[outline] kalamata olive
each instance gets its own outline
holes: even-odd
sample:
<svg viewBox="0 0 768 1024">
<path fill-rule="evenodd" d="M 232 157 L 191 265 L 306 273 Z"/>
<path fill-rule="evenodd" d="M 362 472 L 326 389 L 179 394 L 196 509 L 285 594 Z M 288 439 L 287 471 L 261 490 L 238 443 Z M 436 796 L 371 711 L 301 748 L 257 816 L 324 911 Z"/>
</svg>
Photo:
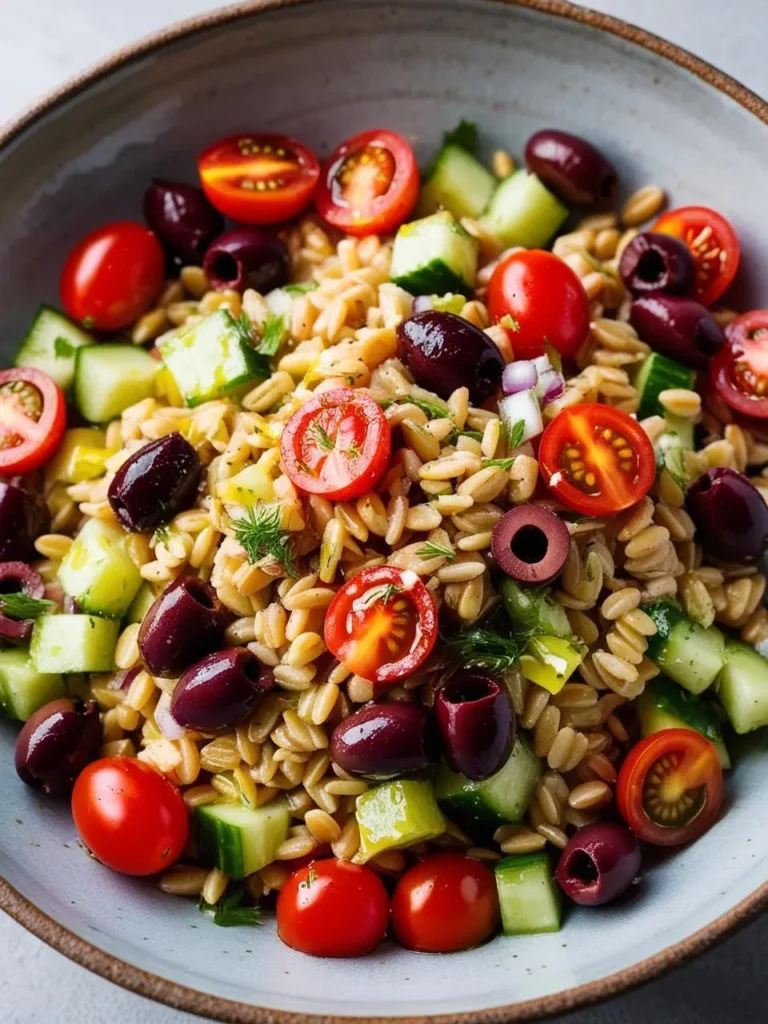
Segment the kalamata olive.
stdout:
<svg viewBox="0 0 768 1024">
<path fill-rule="evenodd" d="M 362 708 L 345 719 L 335 729 L 331 737 L 330 752 L 332 760 L 348 773 L 374 780 L 386 779 L 420 770 L 437 762 L 439 743 L 435 721 L 431 711 L 422 705 L 392 701 L 382 701 Z"/>
<path fill-rule="evenodd" d="M 525 150 L 525 157 L 528 168 L 534 173 L 565 203 L 581 206 L 606 205 L 611 203 L 615 196 L 617 177 L 615 170 L 611 164 L 592 144 L 577 136 L 554 129 L 545 129 L 537 132 L 529 138 Z"/>
<path fill-rule="evenodd" d="M 484 332 L 464 318 L 452 313 L 430 310 L 412 315 L 397 327 L 398 354 L 413 374 L 418 384 L 446 399 L 459 387 L 468 387 L 472 404 L 481 404 L 498 390 L 505 363 L 499 350 Z"/>
<path fill-rule="evenodd" d="M 452 769 L 474 780 L 482 780 L 496 773 L 508 758 L 515 738 L 516 720 L 507 691 L 489 677 L 478 673 L 464 672 L 451 678 L 436 694 L 435 709 L 445 757 Z"/>
<path fill-rule="evenodd" d="M 189 264 L 200 264 L 209 245 L 224 229 L 224 218 L 210 203 L 201 189 L 186 183 L 154 179 L 144 195 L 144 215 L 147 223 L 157 236 L 169 254 Z"/>
<path fill-rule="evenodd" d="M 240 227 L 221 234 L 209 247 L 204 260 L 204 269 L 211 287 L 218 290 L 232 289 L 242 293 L 249 287 L 263 294 L 288 282 L 289 258 L 287 249 L 280 239 L 264 229 L 256 227 Z"/>
<path fill-rule="evenodd" d="M 17 738 L 15 750 L 15 767 L 20 778 L 28 785 L 42 790 L 54 797 L 68 797 L 78 773 L 89 763 L 98 757 L 102 741 L 102 731 L 97 705 L 92 701 L 82 701 L 66 697 L 49 702 L 34 713 L 23 726 Z"/>
<path fill-rule="evenodd" d="M 22 593 L 30 598 L 41 599 L 45 597 L 46 587 L 41 575 L 24 563 L 19 561 L 0 563 L 0 598 L 4 595 Z M 13 618 L 0 610 L 0 636 L 17 643 L 30 637 L 35 619 Z"/>
<path fill-rule="evenodd" d="M 556 879 L 566 895 L 576 903 L 584 905 L 599 905 L 613 900 L 628 888 L 638 873 L 641 861 L 640 847 L 634 835 L 624 826 L 610 822 L 598 822 L 582 828 L 570 839 L 561 856 L 556 871 Z"/>
<path fill-rule="evenodd" d="M 194 502 L 201 471 L 201 463 L 195 450 L 181 434 L 173 432 L 146 444 L 127 459 L 118 470 L 109 486 L 108 500 L 119 522 L 130 531 L 149 531 L 172 519 L 177 513 L 190 507 Z"/>
<path fill-rule="evenodd" d="M 180 678 L 174 690 L 171 701 L 171 716 L 182 727 L 204 731 L 215 730 L 233 725 L 251 712 L 258 698 L 275 687 L 272 671 L 262 664 L 247 648 L 233 648 L 208 655 L 188 669 Z"/>
<path fill-rule="evenodd" d="M 142 662 L 152 675 L 175 678 L 200 658 L 218 649 L 223 644 L 223 634 L 227 618 L 225 609 L 219 601 L 213 588 L 207 583 L 194 576 L 181 576 L 171 583 L 155 601 L 143 619 L 139 632 L 138 644 Z"/>
<path fill-rule="evenodd" d="M 710 358 L 725 341 L 724 331 L 706 308 L 694 299 L 656 292 L 635 299 L 631 306 L 630 321 L 642 340 L 663 354 L 688 366 L 698 369 L 705 368 Z"/>
<path fill-rule="evenodd" d="M 768 508 L 756 487 L 742 474 L 726 467 L 716 467 L 708 470 L 691 485 L 687 492 L 687 507 L 696 527 L 696 539 L 708 553 L 720 561 L 742 564 L 753 564 L 760 560 L 768 547 Z"/>
<path fill-rule="evenodd" d="M 645 232 L 636 236 L 624 249 L 619 264 L 619 272 L 627 288 L 636 295 L 659 291 L 671 294 L 683 294 L 688 292 L 694 282 L 695 266 L 689 249 L 683 241 L 672 235 L 650 232 Z"/>
<path fill-rule="evenodd" d="M 499 520 L 494 529 L 491 544 L 492 553 L 497 564 L 506 574 L 518 582 L 527 585 L 544 585 L 559 576 L 568 558 L 571 545 L 570 534 L 564 521 L 555 513 L 543 506 L 533 505 L 520 505 L 509 511 Z"/>
<path fill-rule="evenodd" d="M 34 540 L 45 529 L 46 515 L 40 503 L 24 489 L 14 483 L 0 481 L 0 561 L 29 561 L 38 557 L 34 545 Z"/>
</svg>

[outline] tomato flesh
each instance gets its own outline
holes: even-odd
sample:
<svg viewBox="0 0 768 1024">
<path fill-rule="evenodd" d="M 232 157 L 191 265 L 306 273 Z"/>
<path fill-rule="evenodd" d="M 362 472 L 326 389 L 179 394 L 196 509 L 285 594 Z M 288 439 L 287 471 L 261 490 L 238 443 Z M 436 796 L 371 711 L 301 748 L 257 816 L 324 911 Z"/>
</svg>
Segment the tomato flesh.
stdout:
<svg viewBox="0 0 768 1024">
<path fill-rule="evenodd" d="M 64 395 L 56 383 L 42 371 L 27 366 L 0 371 L 0 473 L 6 474 L 31 472 L 45 463 L 59 445 L 66 428 L 66 407 Z"/>
<path fill-rule="evenodd" d="M 437 637 L 437 611 L 429 591 L 416 575 L 388 565 L 364 569 L 344 584 L 335 596 L 326 613 L 324 629 L 326 645 L 333 654 L 356 674 L 375 683 L 386 683 L 411 675 L 431 653 Z"/>
<path fill-rule="evenodd" d="M 621 767 L 617 783 L 617 803 L 619 811 L 628 825 L 639 837 L 652 844 L 664 846 L 678 845 L 699 837 L 708 829 L 717 816 L 722 800 L 723 786 L 722 771 L 717 753 L 711 742 L 697 732 L 687 729 L 667 729 L 651 735 L 632 748 Z"/>
<path fill-rule="evenodd" d="M 561 411 L 544 431 L 539 448 L 539 461 L 544 481 L 565 505 L 584 515 L 602 516 L 616 513 L 633 505 L 646 494 L 654 480 L 656 467 L 653 447 L 641 426 L 627 414 L 616 408 L 596 403 L 587 403 L 569 407 Z"/>
<path fill-rule="evenodd" d="M 742 414 L 762 420 L 768 419 L 768 310 L 754 310 L 739 317 L 726 328 L 727 342 L 718 351 L 709 363 L 710 380 L 719 397 L 731 408 Z"/>
<path fill-rule="evenodd" d="M 739 265 L 740 249 L 738 238 L 731 224 L 721 215 L 710 208 L 699 206 L 690 206 L 671 210 L 662 215 L 654 227 L 653 231 L 676 236 L 685 242 L 695 262 L 695 275 L 694 290 L 696 298 L 704 305 L 710 305 L 719 299 L 733 281 Z"/>
</svg>

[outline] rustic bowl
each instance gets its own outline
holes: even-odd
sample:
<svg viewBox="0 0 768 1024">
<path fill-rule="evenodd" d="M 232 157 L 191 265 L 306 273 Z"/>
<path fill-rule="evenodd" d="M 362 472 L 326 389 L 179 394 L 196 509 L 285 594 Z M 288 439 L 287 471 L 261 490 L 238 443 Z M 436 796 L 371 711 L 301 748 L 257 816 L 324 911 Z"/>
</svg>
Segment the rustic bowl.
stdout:
<svg viewBox="0 0 768 1024">
<path fill-rule="evenodd" d="M 587 136 L 615 161 L 625 191 L 653 181 L 664 185 L 676 203 L 695 202 L 720 207 L 735 223 L 744 247 L 743 301 L 768 303 L 768 283 L 756 291 L 757 268 L 768 264 L 768 193 L 763 185 L 768 157 L 768 107 L 758 97 L 682 50 L 616 20 L 554 0 L 331 0 L 298 4 L 267 0 L 202 16 L 123 51 L 52 96 L 8 128 L 0 142 L 0 289 L 4 359 L 9 362 L 38 302 L 57 300 L 56 278 L 67 250 L 85 231 L 108 219 L 139 215 L 142 192 L 151 175 L 195 178 L 195 154 L 212 139 L 245 128 L 290 131 L 323 153 L 348 134 L 374 126 L 391 126 L 413 141 L 422 160 L 434 151 L 443 131 L 464 117 L 478 121 L 486 152 L 501 144 L 518 155 L 532 130 L 555 125 Z M 491 1022 L 531 1019 L 615 994 L 700 951 L 761 906 L 768 895 L 768 823 L 763 812 L 765 761 L 759 750 L 746 751 L 730 779 L 727 812 L 701 841 L 649 867 L 634 899 L 612 908 L 571 910 L 560 934 L 497 940 L 479 949 L 446 957 L 417 956 L 389 944 L 364 960 L 331 961 L 306 958 L 277 942 L 272 921 L 259 929 L 217 929 L 187 900 L 165 896 L 154 885 L 116 876 L 89 859 L 76 840 L 67 808 L 40 798 L 18 782 L 11 763 L 15 729 L 3 722 L 0 741 L 0 905 L 43 939 L 82 964 L 142 994 L 221 1020 L 289 1023 L 315 1014 L 328 1022 L 342 1017 Z"/>
</svg>

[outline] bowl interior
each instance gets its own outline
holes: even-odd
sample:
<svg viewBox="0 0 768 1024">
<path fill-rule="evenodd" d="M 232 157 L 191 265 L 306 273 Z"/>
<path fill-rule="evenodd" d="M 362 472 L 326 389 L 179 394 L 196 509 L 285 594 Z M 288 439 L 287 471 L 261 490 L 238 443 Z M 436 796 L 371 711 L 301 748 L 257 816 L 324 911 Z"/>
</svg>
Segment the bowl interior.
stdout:
<svg viewBox="0 0 768 1024">
<path fill-rule="evenodd" d="M 485 152 L 501 145 L 519 155 L 530 132 L 548 124 L 581 133 L 602 148 L 616 164 L 625 191 L 646 183 L 661 183 L 677 204 L 700 203 L 717 207 L 732 219 L 744 243 L 743 302 L 768 304 L 768 285 L 749 270 L 768 260 L 768 236 L 757 227 L 768 222 L 768 194 L 764 187 L 768 131 L 751 113 L 700 79 L 638 46 L 567 20 L 489 0 L 435 0 L 431 2 L 332 0 L 254 15 L 193 35 L 125 65 L 54 107 L 0 151 L 0 300 L 3 361 L 9 363 L 38 302 L 57 302 L 57 276 L 66 252 L 81 235 L 102 221 L 139 216 L 142 193 L 151 175 L 195 179 L 194 155 L 213 138 L 250 127 L 294 133 L 322 153 L 350 133 L 374 126 L 391 127 L 412 140 L 422 161 L 432 153 L 443 132 L 464 117 L 478 122 Z M 164 896 L 151 885 L 115 876 L 83 855 L 66 808 L 39 799 L 16 780 L 12 763 L 14 729 L 2 722 L 0 736 L 0 871 L 19 892 L 73 932 L 128 963 L 200 991 L 264 1007 L 305 1013 L 392 1016 L 476 1011 L 543 997 L 629 969 L 711 923 L 764 883 L 768 869 L 768 826 L 762 811 L 761 751 L 748 751 L 729 780 L 729 811 L 699 844 L 653 863 L 631 899 L 608 910 L 570 912 L 560 934 L 498 940 L 482 948 L 448 957 L 418 957 L 390 945 L 360 961 L 317 961 L 297 954 L 276 941 L 272 922 L 259 929 L 217 929 L 198 913 L 193 902 Z"/>
</svg>

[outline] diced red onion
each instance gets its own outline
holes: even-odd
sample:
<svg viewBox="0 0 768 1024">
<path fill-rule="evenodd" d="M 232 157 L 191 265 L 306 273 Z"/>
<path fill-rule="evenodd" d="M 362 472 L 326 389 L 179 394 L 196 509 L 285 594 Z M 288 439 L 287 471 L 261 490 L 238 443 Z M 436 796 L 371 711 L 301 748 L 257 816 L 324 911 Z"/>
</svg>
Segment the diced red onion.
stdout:
<svg viewBox="0 0 768 1024">
<path fill-rule="evenodd" d="M 563 395 L 565 388 L 565 380 L 562 374 L 552 368 L 539 376 L 536 391 L 542 405 L 545 405 Z"/>
<path fill-rule="evenodd" d="M 553 369 L 549 356 L 546 354 L 534 358 L 532 361 L 539 375 Z"/>
<path fill-rule="evenodd" d="M 154 713 L 155 722 L 159 730 L 166 739 L 173 740 L 180 739 L 185 733 L 185 728 L 178 723 L 171 713 L 170 707 L 171 699 L 171 695 L 163 690 L 157 702 Z"/>
<path fill-rule="evenodd" d="M 534 363 L 529 360 L 519 360 L 506 365 L 502 375 L 502 390 L 505 395 L 512 395 L 536 387 L 538 376 Z"/>
<path fill-rule="evenodd" d="M 433 304 L 431 295 L 419 295 L 414 298 L 412 309 L 413 314 L 431 310 L 433 309 Z"/>
<path fill-rule="evenodd" d="M 499 404 L 499 412 L 502 423 L 510 435 L 514 430 L 515 424 L 522 420 L 525 424 L 525 428 L 519 442 L 521 444 L 539 435 L 543 429 L 543 424 L 539 402 L 535 389 L 531 388 L 505 397 Z"/>
<path fill-rule="evenodd" d="M 111 677 L 106 688 L 113 690 L 127 690 L 135 678 L 141 670 L 139 666 L 126 670 L 117 670 Z"/>
</svg>

